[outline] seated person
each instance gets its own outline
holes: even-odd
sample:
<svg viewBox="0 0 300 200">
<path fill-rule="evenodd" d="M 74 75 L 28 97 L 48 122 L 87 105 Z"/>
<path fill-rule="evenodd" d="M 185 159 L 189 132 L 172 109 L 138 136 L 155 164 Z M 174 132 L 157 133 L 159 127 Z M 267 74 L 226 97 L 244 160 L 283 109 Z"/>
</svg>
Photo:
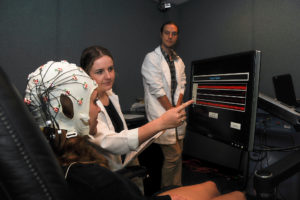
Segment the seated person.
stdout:
<svg viewBox="0 0 300 200">
<path fill-rule="evenodd" d="M 139 145 L 157 133 L 159 130 L 150 123 L 137 128 L 128 130 L 120 105 L 119 98 L 112 90 L 116 76 L 113 56 L 109 50 L 101 46 L 91 46 L 83 50 L 80 61 L 80 64 L 84 71 L 98 84 L 98 89 L 97 87 L 99 101 L 97 103 L 101 110 L 98 116 L 98 129 L 94 136 L 93 142 L 98 144 L 99 146 L 108 151 L 111 159 L 119 165 L 110 167 L 113 171 L 122 165 L 121 155 L 126 154 L 137 149 Z M 138 165 L 137 158 L 129 164 Z M 184 121 L 183 117 L 181 120 Z"/>
<path fill-rule="evenodd" d="M 97 130 L 97 116 L 101 109 L 96 105 L 97 99 L 97 84 L 80 68 L 65 61 L 59 62 L 50 62 L 40 67 L 28 76 L 28 83 L 24 100 L 43 131 L 65 172 L 65 178 L 67 182 L 79 199 L 128 199 L 132 200 L 137 199 L 167 199 L 180 200 L 199 199 L 203 200 L 210 199 L 220 200 L 232 199 L 245 199 L 244 195 L 240 192 L 232 192 L 221 196 L 214 183 L 209 181 L 205 183 L 173 189 L 153 197 L 147 197 L 143 196 L 137 187 L 127 179 L 118 174 L 107 169 L 108 161 L 106 157 L 99 153 L 89 141 L 89 134 L 94 134 Z M 151 126 L 156 127 L 157 131 L 168 128 L 177 126 L 181 124 L 181 120 L 186 118 L 182 115 L 182 110 L 191 103 L 191 101 L 168 111 L 158 119 L 151 122 Z"/>
</svg>

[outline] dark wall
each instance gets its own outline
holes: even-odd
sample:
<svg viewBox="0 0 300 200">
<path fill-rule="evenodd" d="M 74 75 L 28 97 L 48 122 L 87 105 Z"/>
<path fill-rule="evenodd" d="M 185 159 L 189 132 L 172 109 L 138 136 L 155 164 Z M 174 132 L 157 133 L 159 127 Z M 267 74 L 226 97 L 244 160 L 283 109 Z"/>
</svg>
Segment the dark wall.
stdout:
<svg viewBox="0 0 300 200">
<path fill-rule="evenodd" d="M 260 83 L 260 91 L 274 97 L 272 81 L 272 76 L 285 73 L 291 73 L 293 77 L 297 96 L 300 97 L 300 89 L 299 70 L 297 69 L 300 65 L 300 23 L 300 1 L 296 0 L 274 0 L 270 1 L 266 0 L 232 0 L 220 1 L 202 0 L 200 1 L 192 0 L 180 7 L 179 14 L 180 23 L 182 30 L 179 52 L 182 56 L 187 66 L 187 74 L 189 74 L 191 61 L 211 57 L 255 49 L 262 50 L 262 59 Z"/>
<path fill-rule="evenodd" d="M 297 75 L 297 68 L 300 63 L 300 22 L 300 1 L 296 0 L 228 0 L 224 1 L 204 0 L 191 0 L 164 13 L 159 11 L 155 2 L 151 0 L 62 0 L 30 0 L 22 1 L 0 0 L 0 63 L 21 92 L 25 89 L 27 74 L 49 60 L 65 60 L 79 64 L 79 58 L 82 50 L 87 46 L 97 44 L 102 45 L 110 49 L 114 55 L 117 74 L 114 89 L 120 98 L 123 109 L 128 109 L 137 97 L 143 97 L 143 90 L 140 69 L 143 60 L 146 53 L 154 49 L 160 43 L 159 29 L 162 22 L 168 19 L 178 21 L 181 28 L 181 32 L 177 49 L 186 64 L 188 77 L 191 60 L 199 59 L 255 49 L 262 50 L 261 82 L 260 87 L 262 92 L 274 96 L 271 76 L 283 73 L 289 73 L 293 75 L 297 96 L 300 97 L 300 81 Z"/>
<path fill-rule="evenodd" d="M 254 34 L 253 43 L 255 48 L 262 50 L 263 55 L 262 62 L 262 69 L 261 90 L 268 94 L 273 94 L 272 76 L 285 73 L 289 73 L 292 74 L 293 79 L 297 96 L 300 98 L 300 22 L 300 1 L 296 0 L 274 0 L 270 1 L 264 0 L 265 1 L 256 0 L 254 4 L 254 15 L 253 19 L 254 27 Z"/>
<path fill-rule="evenodd" d="M 32 0 L 20 1 L 0 0 L 0 64 L 9 75 L 13 82 L 22 93 L 25 88 L 27 75 L 41 65 L 46 63 L 49 60 L 66 60 L 73 63 L 79 64 L 80 55 L 82 50 L 88 46 L 98 44 L 110 49 L 114 57 L 117 75 L 114 89 L 120 98 L 123 109 L 127 109 L 134 102 L 136 97 L 143 97 L 143 88 L 140 70 L 145 54 L 155 48 L 160 43 L 159 30 L 161 23 L 171 15 L 159 11 L 155 2 L 151 0 L 112 0 L 53 0 L 49 1 L 43 0 Z"/>
<path fill-rule="evenodd" d="M 34 69 L 50 60 L 57 59 L 58 56 L 57 51 L 58 40 L 57 42 L 57 6 L 56 1 L 38 1 L 40 0 L 19 1 L 1 0 L 0 3 L 0 64 L 8 74 L 11 79 L 20 91 L 24 91 L 26 82 L 27 74 Z"/>
</svg>

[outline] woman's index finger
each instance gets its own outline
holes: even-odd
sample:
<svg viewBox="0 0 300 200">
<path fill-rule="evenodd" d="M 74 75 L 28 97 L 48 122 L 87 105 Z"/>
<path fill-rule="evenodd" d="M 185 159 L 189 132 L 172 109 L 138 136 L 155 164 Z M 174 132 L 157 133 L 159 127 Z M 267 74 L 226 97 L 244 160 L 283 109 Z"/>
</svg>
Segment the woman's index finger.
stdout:
<svg viewBox="0 0 300 200">
<path fill-rule="evenodd" d="M 182 104 L 178 107 L 177 106 L 179 112 L 180 111 L 182 110 L 193 103 L 195 101 L 192 100 L 190 100 Z"/>
</svg>

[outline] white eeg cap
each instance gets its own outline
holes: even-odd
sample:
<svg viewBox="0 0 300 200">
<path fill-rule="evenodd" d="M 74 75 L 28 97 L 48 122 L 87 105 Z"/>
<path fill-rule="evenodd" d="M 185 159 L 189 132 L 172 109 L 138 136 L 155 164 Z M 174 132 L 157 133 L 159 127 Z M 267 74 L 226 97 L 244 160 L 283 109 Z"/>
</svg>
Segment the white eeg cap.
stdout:
<svg viewBox="0 0 300 200">
<path fill-rule="evenodd" d="M 97 88 L 97 84 L 79 67 L 66 61 L 57 62 L 49 61 L 49 62 L 35 70 L 33 73 L 29 74 L 24 102 L 28 105 L 30 110 L 34 116 L 39 126 L 43 127 L 47 126 L 47 121 L 51 120 L 52 126 L 58 129 L 64 129 L 72 135 L 72 133 L 76 133 L 80 135 L 89 135 L 89 121 L 90 97 L 93 91 Z M 62 94 L 67 95 L 72 100 L 74 115 L 72 120 L 63 113 L 60 98 Z"/>
</svg>

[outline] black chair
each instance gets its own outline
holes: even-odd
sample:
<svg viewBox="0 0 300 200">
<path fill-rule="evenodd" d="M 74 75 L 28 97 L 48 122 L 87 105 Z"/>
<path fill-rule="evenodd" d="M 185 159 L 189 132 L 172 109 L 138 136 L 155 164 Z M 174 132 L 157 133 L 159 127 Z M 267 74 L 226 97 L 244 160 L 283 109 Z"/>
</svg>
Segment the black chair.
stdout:
<svg viewBox="0 0 300 200">
<path fill-rule="evenodd" d="M 64 179 L 63 173 L 49 145 L 40 130 L 35 124 L 33 119 L 26 107 L 21 97 L 9 80 L 2 69 L 0 67 L 0 168 L 0 199 L 28 200 L 59 199 L 73 199 Z"/>
<path fill-rule="evenodd" d="M 43 134 L 35 122 L 27 108 L 23 102 L 22 98 L 19 93 L 7 77 L 0 66 L 0 170 L 0 199 L 3 200 L 53 200 L 61 200 L 76 199 L 75 195 L 67 186 L 62 169 L 59 165 L 51 148 Z M 146 168 L 138 166 L 132 166 L 116 172 L 129 179 L 136 177 L 147 177 Z"/>
</svg>

